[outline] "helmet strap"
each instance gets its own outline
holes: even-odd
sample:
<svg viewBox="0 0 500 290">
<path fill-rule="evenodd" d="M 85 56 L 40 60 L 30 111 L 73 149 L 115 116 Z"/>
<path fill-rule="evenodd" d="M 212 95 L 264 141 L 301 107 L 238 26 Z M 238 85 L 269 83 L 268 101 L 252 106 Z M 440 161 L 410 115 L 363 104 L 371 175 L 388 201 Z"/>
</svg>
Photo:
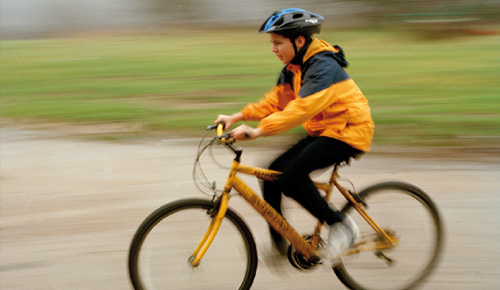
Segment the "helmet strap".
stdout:
<svg viewBox="0 0 500 290">
<path fill-rule="evenodd" d="M 298 64 L 302 64 L 302 60 L 301 58 L 297 59 L 297 58 L 299 55 L 299 49 L 298 49 L 295 41 L 300 35 L 296 36 L 288 36 L 288 37 L 292 43 L 295 53 L 294 59 L 292 61 L 293 63 Z M 305 43 L 301 50 L 303 49 L 307 49 L 309 46 L 312 40 L 312 37 L 303 35 L 301 35 L 305 37 Z"/>
<path fill-rule="evenodd" d="M 294 37 L 290 37 L 290 39 L 294 48 L 295 56 L 297 56 L 298 52 L 297 46 L 295 40 L 296 40 L 296 36 L 294 39 Z"/>
</svg>

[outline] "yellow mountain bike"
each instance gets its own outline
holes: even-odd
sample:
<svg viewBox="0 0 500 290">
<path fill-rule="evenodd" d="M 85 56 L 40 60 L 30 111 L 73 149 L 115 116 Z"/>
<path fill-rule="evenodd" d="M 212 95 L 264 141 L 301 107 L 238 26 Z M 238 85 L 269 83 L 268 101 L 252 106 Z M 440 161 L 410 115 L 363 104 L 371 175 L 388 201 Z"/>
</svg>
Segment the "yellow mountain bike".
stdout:
<svg viewBox="0 0 500 290">
<path fill-rule="evenodd" d="M 213 145 L 223 145 L 235 154 L 224 189 L 219 192 L 201 172 L 201 179 L 211 191 L 212 199 L 184 199 L 164 205 L 149 215 L 139 227 L 131 243 L 128 262 L 130 278 L 135 289 L 250 289 L 256 274 L 257 266 L 257 251 L 253 236 L 248 226 L 238 214 L 228 206 L 231 197 L 237 193 L 246 201 L 279 233 L 290 242 L 287 258 L 296 269 L 309 270 L 322 265 L 330 265 L 329 261 L 323 261 L 317 256 L 318 249 L 324 245 L 321 233 L 322 223 L 318 222 L 309 234 L 302 235 L 246 184 L 238 175 L 244 174 L 271 181 L 278 179 L 280 172 L 244 165 L 240 162 L 242 150 L 235 147 L 228 134 L 223 134 L 223 125 L 207 127 L 207 132 L 200 143 L 195 165 L 194 177 L 200 178 L 196 170 L 201 155 Z M 351 249 L 343 254 L 340 263 L 332 267 L 339 280 L 350 289 L 411 289 L 421 282 L 432 270 L 436 264 L 441 248 L 443 235 L 440 217 L 436 206 L 425 192 L 412 185 L 399 182 L 385 182 L 368 187 L 358 193 L 344 189 L 337 181 L 339 164 L 334 166 L 329 182 L 315 184 L 328 200 L 335 189 L 348 200 L 342 211 L 350 214 L 361 229 L 362 234 Z M 213 129 L 217 129 L 217 135 L 208 142 L 203 141 Z"/>
</svg>

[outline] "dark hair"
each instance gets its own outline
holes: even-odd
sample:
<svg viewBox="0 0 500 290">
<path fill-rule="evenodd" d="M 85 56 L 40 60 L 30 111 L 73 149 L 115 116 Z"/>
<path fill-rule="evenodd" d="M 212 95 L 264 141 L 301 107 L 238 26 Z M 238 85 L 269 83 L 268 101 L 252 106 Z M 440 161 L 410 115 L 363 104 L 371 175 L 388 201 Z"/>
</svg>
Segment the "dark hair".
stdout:
<svg viewBox="0 0 500 290">
<path fill-rule="evenodd" d="M 312 35 L 312 34 L 304 32 L 305 31 L 289 30 L 284 30 L 282 31 L 272 32 L 278 34 L 290 39 L 292 42 L 300 36 L 302 36 L 307 40 L 311 40 L 313 36 Z"/>
</svg>

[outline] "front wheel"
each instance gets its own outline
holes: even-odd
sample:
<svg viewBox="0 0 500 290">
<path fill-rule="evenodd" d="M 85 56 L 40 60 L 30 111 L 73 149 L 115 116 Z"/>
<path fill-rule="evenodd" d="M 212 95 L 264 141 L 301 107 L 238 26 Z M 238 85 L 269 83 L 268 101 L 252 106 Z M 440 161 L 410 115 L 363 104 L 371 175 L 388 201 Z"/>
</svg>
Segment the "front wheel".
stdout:
<svg viewBox="0 0 500 290">
<path fill-rule="evenodd" d="M 213 242 L 198 266 L 194 268 L 188 260 L 208 228 L 213 215 L 214 203 L 210 201 L 201 199 L 186 199 L 167 204 L 159 208 L 146 218 L 137 230 L 130 247 L 129 256 L 129 275 L 134 288 L 138 290 L 151 289 L 249 289 L 254 279 L 257 266 L 257 258 L 255 242 L 249 228 L 239 216 L 232 210 L 228 208 L 226 215 Z"/>
<path fill-rule="evenodd" d="M 373 219 L 386 233 L 397 238 L 398 242 L 396 246 L 387 249 L 371 251 L 366 251 L 343 257 L 340 265 L 334 268 L 335 273 L 344 284 L 351 289 L 360 290 L 393 290 L 412 289 L 424 279 L 432 270 L 436 264 L 440 253 L 443 235 L 441 221 L 437 208 L 427 194 L 417 187 L 405 183 L 395 182 L 386 182 L 369 187 L 359 193 L 360 198 L 366 202 L 367 206 L 366 210 Z M 376 235 L 374 231 L 353 208 L 351 204 L 347 204 L 341 211 L 348 213 L 356 222 L 360 228 L 365 240 L 371 240 L 376 241 L 384 238 Z"/>
</svg>

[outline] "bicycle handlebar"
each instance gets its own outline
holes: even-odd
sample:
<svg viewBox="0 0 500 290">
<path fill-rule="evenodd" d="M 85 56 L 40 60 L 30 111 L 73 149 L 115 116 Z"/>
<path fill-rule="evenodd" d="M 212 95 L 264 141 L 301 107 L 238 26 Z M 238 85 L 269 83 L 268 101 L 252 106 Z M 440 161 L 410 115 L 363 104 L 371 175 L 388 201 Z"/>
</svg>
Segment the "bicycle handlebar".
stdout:
<svg viewBox="0 0 500 290">
<path fill-rule="evenodd" d="M 217 129 L 219 126 L 220 125 L 224 126 L 224 127 L 221 128 L 223 129 L 225 126 L 225 124 L 224 122 L 220 122 L 220 123 L 213 125 L 208 125 L 206 128 L 206 130 L 210 130 Z"/>
<path fill-rule="evenodd" d="M 225 124 L 224 122 L 221 122 L 217 124 L 217 135 L 221 142 L 226 143 L 228 142 L 230 138 L 230 134 L 228 133 L 224 134 Z"/>
<path fill-rule="evenodd" d="M 234 147 L 233 144 L 235 141 L 230 135 L 230 133 L 224 133 L 224 131 L 226 124 L 223 122 L 219 122 L 218 124 L 212 125 L 207 126 L 207 131 L 216 129 L 217 131 L 217 139 L 218 139 L 232 151 L 236 154 L 236 157 L 239 161 L 240 155 L 241 157 L 242 150 L 239 148 Z"/>
<path fill-rule="evenodd" d="M 212 125 L 207 126 L 207 130 L 212 130 L 216 129 L 217 131 L 217 138 L 223 143 L 233 143 L 234 141 L 231 137 L 229 133 L 224 133 L 225 125 L 227 125 L 223 122 L 219 122 L 218 124 Z"/>
</svg>

